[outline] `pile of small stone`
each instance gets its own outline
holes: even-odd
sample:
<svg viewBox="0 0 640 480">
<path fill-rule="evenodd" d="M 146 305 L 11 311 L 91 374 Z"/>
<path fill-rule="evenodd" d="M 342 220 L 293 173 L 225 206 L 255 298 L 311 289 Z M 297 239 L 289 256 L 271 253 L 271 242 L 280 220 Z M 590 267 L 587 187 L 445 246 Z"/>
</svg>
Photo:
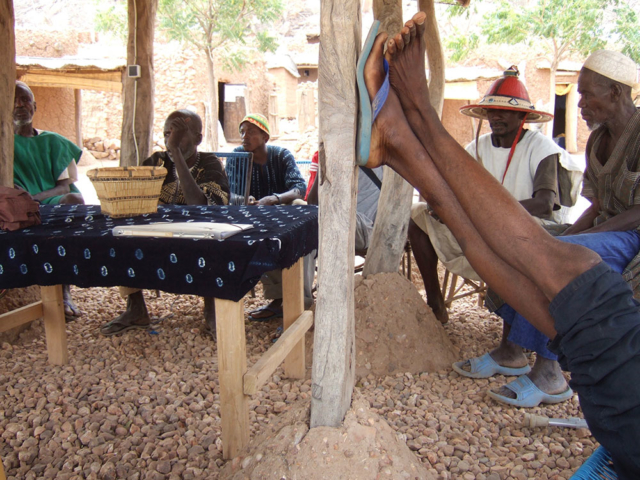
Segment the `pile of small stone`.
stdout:
<svg viewBox="0 0 640 480">
<path fill-rule="evenodd" d="M 121 143 L 119 139 L 103 139 L 99 137 L 94 137 L 83 141 L 84 146 L 94 158 L 99 160 L 104 159 L 111 160 L 120 159 L 120 155 Z"/>
<path fill-rule="evenodd" d="M 217 350 L 215 341 L 203 330 L 202 300 L 196 296 L 144 293 L 154 322 L 150 331 L 134 330 L 119 336 L 103 337 L 97 329 L 122 311 L 125 305 L 116 288 L 72 289 L 72 294 L 85 315 L 67 326 L 70 362 L 65 367 L 48 364 L 43 326 L 38 322 L 12 345 L 5 343 L 0 349 L 0 454 L 9 480 L 42 478 L 68 480 L 154 479 L 183 480 L 226 478 L 220 474 L 223 468 Z M 598 445 L 588 431 L 557 428 L 524 428 L 522 421 L 525 412 L 559 418 L 582 415 L 576 397 L 564 403 L 524 410 L 495 403 L 485 392 L 502 385 L 513 378 L 499 376 L 483 380 L 464 379 L 449 369 L 430 374 L 401 374 L 383 377 L 367 376 L 357 381 L 356 390 L 416 455 L 434 478 L 474 480 L 537 479 L 568 479 Z M 287 380 L 281 367 L 250 401 L 250 432 L 253 439 L 270 430 L 271 423 L 297 405 L 310 402 L 311 385 L 309 364 L 306 380 Z M 500 339 L 501 322 L 476 305 L 476 297 L 455 301 L 446 331 L 464 359 L 490 350 Z M 248 366 L 252 365 L 272 345 L 282 321 L 246 322 Z M 245 312 L 265 303 L 258 286 L 256 298 L 246 297 Z M 359 459 L 345 457 L 344 461 L 354 463 Z"/>
</svg>

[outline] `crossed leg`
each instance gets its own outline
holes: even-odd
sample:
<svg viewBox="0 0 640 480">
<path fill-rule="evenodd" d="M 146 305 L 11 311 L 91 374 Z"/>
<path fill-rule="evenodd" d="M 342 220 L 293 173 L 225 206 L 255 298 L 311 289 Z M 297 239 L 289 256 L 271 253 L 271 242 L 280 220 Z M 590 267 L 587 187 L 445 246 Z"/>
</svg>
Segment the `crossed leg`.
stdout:
<svg viewBox="0 0 640 480">
<path fill-rule="evenodd" d="M 498 293 L 537 328 L 550 338 L 554 338 L 556 333 L 548 309 L 549 301 L 573 279 L 599 262 L 599 256 L 588 249 L 559 242 L 545 232 L 497 181 L 489 174 L 447 133 L 430 104 L 424 66 L 424 48 L 421 37 L 417 41 L 418 27 L 396 39 L 396 43 L 407 41 L 407 48 L 400 48 L 395 56 L 389 54 L 391 89 L 388 98 L 373 127 L 369 167 L 387 164 L 416 187 L 444 222 L 449 226 L 474 269 Z M 381 34 L 376 40 L 365 69 L 365 80 L 371 99 L 385 80 L 382 59 L 385 34 Z M 414 16 L 414 26 L 424 24 L 424 12 Z"/>
</svg>

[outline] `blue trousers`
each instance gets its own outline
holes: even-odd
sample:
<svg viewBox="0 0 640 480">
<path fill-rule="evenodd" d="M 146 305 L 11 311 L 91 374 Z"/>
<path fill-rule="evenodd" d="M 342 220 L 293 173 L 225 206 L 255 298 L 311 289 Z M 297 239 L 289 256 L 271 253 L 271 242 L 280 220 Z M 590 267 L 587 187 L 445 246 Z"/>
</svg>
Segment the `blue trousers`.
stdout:
<svg viewBox="0 0 640 480">
<path fill-rule="evenodd" d="M 607 232 L 554 237 L 565 242 L 584 246 L 598 253 L 604 262 L 608 264 L 612 270 L 621 274 L 631 260 L 640 252 L 640 234 L 635 230 L 621 232 Z M 533 351 L 544 358 L 557 361 L 557 356 L 546 347 L 550 339 L 540 332 L 507 303 L 494 312 L 512 327 L 506 339 L 526 349 Z"/>
</svg>

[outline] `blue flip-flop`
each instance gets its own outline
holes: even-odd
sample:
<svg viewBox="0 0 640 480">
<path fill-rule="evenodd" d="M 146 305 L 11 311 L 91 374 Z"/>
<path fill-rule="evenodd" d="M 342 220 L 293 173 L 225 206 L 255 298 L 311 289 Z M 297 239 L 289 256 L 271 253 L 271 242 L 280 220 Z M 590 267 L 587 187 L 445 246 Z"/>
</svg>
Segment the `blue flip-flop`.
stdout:
<svg viewBox="0 0 640 480">
<path fill-rule="evenodd" d="M 538 406 L 540 403 L 553 404 L 564 402 L 573 396 L 573 392 L 571 388 L 567 386 L 567 390 L 559 394 L 548 394 L 539 389 L 525 374 L 515 380 L 506 384 L 505 387 L 512 391 L 516 394 L 516 398 L 511 398 L 489 391 L 488 393 L 490 397 L 497 401 L 518 407 L 529 408 Z"/>
<path fill-rule="evenodd" d="M 501 366 L 491 357 L 489 353 L 485 353 L 484 355 L 452 364 L 452 368 L 459 374 L 466 377 L 479 379 L 482 378 L 489 378 L 497 374 L 512 376 L 519 376 L 528 373 L 531 369 L 528 365 L 518 368 Z M 470 365 L 470 371 L 466 371 L 462 367 L 468 364 Z"/>
<path fill-rule="evenodd" d="M 375 20 L 368 34 L 359 59 L 357 64 L 356 75 L 359 94 L 360 115 L 358 121 L 356 160 L 357 164 L 365 167 L 369 159 L 372 126 L 376 118 L 383 106 L 388 96 L 389 90 L 389 66 L 387 60 L 383 59 L 385 74 L 385 79 L 380 89 L 376 94 L 372 102 L 370 101 L 364 78 L 364 70 L 366 62 L 370 54 L 380 26 L 380 21 Z"/>
</svg>

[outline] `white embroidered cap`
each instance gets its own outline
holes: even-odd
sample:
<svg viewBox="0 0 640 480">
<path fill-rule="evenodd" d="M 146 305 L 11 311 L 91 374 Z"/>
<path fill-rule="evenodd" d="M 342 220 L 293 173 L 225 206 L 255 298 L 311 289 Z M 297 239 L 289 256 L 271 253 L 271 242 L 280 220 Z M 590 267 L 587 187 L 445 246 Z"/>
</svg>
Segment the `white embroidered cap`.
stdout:
<svg viewBox="0 0 640 480">
<path fill-rule="evenodd" d="M 621 53 L 608 50 L 599 50 L 591 54 L 586 60 L 583 67 L 593 71 L 597 73 L 622 84 L 630 86 L 634 92 L 638 91 L 640 85 L 637 81 L 638 75 L 638 67 L 630 58 Z"/>
</svg>

